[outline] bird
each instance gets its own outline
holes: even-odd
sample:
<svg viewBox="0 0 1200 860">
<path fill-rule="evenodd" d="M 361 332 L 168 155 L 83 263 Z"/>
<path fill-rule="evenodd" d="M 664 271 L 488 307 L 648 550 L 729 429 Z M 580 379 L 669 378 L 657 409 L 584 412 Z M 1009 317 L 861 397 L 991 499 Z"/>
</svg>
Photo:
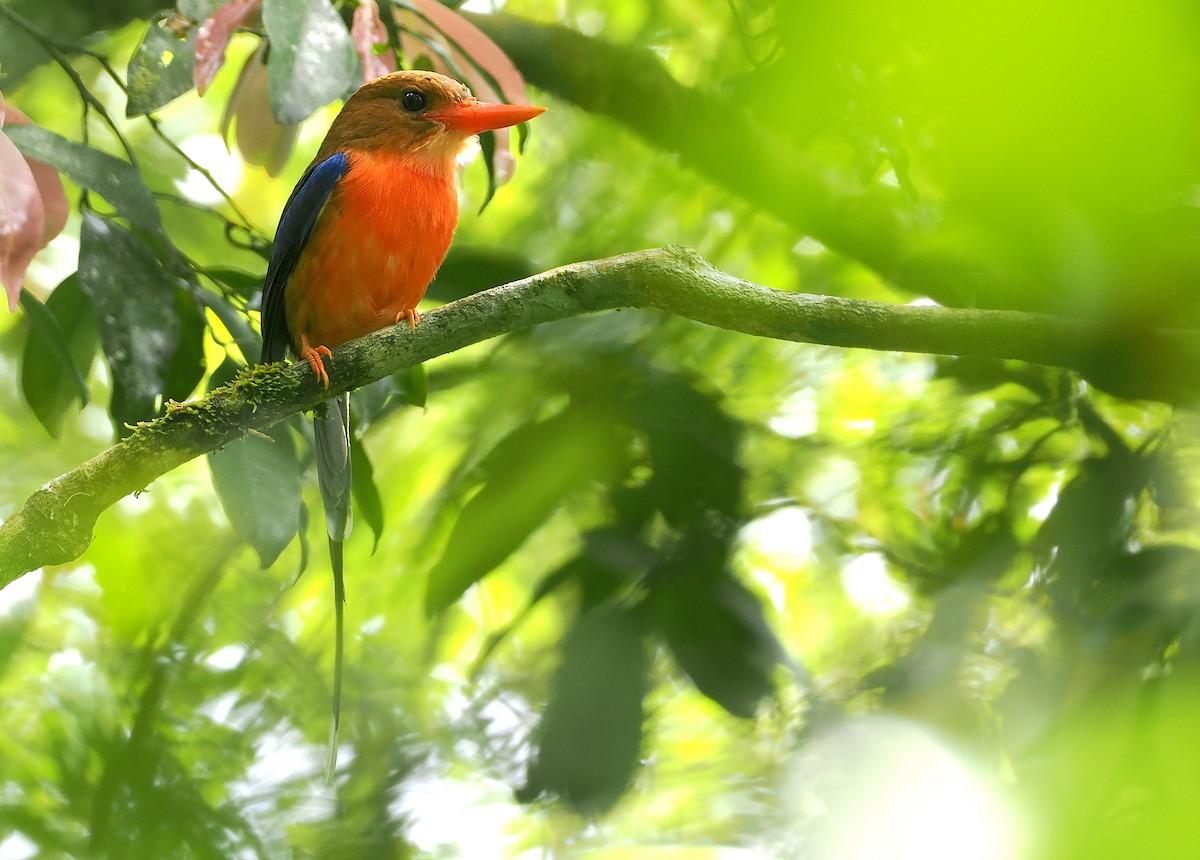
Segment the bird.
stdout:
<svg viewBox="0 0 1200 860">
<path fill-rule="evenodd" d="M 546 110 L 542 107 L 481 102 L 460 81 L 429 71 L 398 71 L 367 82 L 348 98 L 282 210 L 264 282 L 261 304 L 262 363 L 279 362 L 289 355 L 307 363 L 319 381 L 329 388 L 327 365 L 336 346 L 394 324 L 418 325 L 417 306 L 447 253 L 458 218 L 458 163 L 472 151 L 476 134 L 529 121 Z M 313 415 L 315 461 L 326 522 L 335 601 L 335 657 L 332 722 L 325 778 L 331 782 L 336 766 L 341 700 L 345 602 L 343 543 L 351 528 L 350 400 L 348 391 L 316 408 Z"/>
</svg>

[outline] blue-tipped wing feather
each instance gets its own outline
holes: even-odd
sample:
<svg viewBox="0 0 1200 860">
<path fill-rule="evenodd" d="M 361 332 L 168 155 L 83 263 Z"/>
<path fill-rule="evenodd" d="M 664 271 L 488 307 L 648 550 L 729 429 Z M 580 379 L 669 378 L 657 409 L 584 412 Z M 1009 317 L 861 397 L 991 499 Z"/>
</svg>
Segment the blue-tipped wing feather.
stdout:
<svg viewBox="0 0 1200 860">
<path fill-rule="evenodd" d="M 293 191 L 282 213 L 263 289 L 261 324 L 263 347 L 261 359 L 264 363 L 281 360 L 292 342 L 291 335 L 287 330 L 284 291 L 328 199 L 350 166 L 346 153 L 339 152 L 310 166 Z"/>
</svg>

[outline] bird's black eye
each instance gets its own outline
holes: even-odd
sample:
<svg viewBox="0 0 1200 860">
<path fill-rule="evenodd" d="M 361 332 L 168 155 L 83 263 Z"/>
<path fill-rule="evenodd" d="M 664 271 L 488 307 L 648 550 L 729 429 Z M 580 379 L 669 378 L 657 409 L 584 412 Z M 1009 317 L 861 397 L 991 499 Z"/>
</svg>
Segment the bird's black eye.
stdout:
<svg viewBox="0 0 1200 860">
<path fill-rule="evenodd" d="M 423 110 L 427 104 L 427 100 L 424 94 L 416 90 L 409 90 L 404 93 L 401 98 L 401 104 L 405 110 L 413 113 Z"/>
</svg>

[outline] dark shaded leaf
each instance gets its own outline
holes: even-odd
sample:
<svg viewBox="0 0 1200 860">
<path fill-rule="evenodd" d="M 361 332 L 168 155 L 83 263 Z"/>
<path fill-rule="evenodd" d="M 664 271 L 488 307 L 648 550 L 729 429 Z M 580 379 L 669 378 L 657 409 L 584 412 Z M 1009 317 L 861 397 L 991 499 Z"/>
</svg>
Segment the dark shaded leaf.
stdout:
<svg viewBox="0 0 1200 860">
<path fill-rule="evenodd" d="M 444 554 L 429 575 L 426 594 L 426 611 L 432 614 L 443 610 L 505 559 L 560 506 L 564 496 L 595 479 L 608 475 L 625 456 L 624 437 L 609 423 L 587 410 L 570 407 L 547 421 L 523 425 L 501 441 L 480 466 L 485 477 L 483 486 L 464 506 L 452 530 Z"/>
<path fill-rule="evenodd" d="M 396 391 L 397 383 L 393 377 L 384 377 L 355 391 L 353 396 L 352 417 L 352 432 L 360 438 L 369 426 L 388 411 L 389 404 Z"/>
<path fill-rule="evenodd" d="M 650 576 L 650 605 L 655 626 L 664 638 L 676 662 L 701 692 L 738 717 L 753 718 L 761 700 L 773 694 L 772 672 L 784 656 L 783 648 L 767 625 L 759 599 L 724 571 L 727 547 L 714 547 L 699 557 L 673 560 Z"/>
<path fill-rule="evenodd" d="M 255 549 L 264 568 L 270 566 L 297 533 L 301 519 L 301 497 L 300 469 L 293 438 L 285 421 L 265 431 L 269 439 L 256 435 L 248 435 L 234 441 L 208 456 L 213 485 L 222 506 L 235 531 Z M 216 387 L 233 378 L 239 368 L 228 359 L 212 376 L 209 387 Z"/>
<path fill-rule="evenodd" d="M 373 466 L 365 448 L 357 435 L 351 435 L 352 492 L 359 516 L 366 522 L 373 534 L 374 540 L 372 552 L 377 549 L 384 527 L 384 513 L 382 500 L 374 478 Z"/>
<path fill-rule="evenodd" d="M 46 129 L 33 125 L 11 125 L 4 130 L 24 155 L 50 164 L 79 185 L 98 194 L 110 203 L 117 213 L 139 227 L 156 232 L 161 229 L 161 218 L 157 205 L 136 168 L 127 162 L 85 144 L 66 139 Z"/>
<path fill-rule="evenodd" d="M 190 397 L 203 378 L 206 368 L 204 352 L 204 338 L 206 327 L 204 316 L 190 295 L 182 290 L 176 290 L 176 310 L 179 323 L 179 333 L 178 346 L 164 370 L 164 397 L 178 401 L 182 401 Z"/>
<path fill-rule="evenodd" d="M 1060 599 L 1087 606 L 1100 614 L 1106 613 L 1106 589 L 1098 587 L 1104 572 L 1124 555 L 1133 524 L 1134 501 L 1146 488 L 1152 473 L 1147 460 L 1127 452 L 1112 450 L 1107 456 L 1089 458 L 1082 463 L 1078 474 L 1062 488 L 1055 505 L 1037 536 L 1034 544 L 1046 558 L 1051 559 L 1051 591 Z M 1099 598 L 1099 605 L 1092 605 Z"/>
<path fill-rule="evenodd" d="M 148 28 L 130 62 L 127 75 L 128 93 L 126 116 L 133 117 L 148 114 L 160 108 L 192 88 L 192 70 L 194 65 L 196 36 L 194 28 L 183 38 L 166 26 L 167 16 L 160 16 L 149 23 Z"/>
<path fill-rule="evenodd" d="M 177 287 L 148 249 L 130 232 L 111 219 L 85 211 L 82 224 L 78 276 L 80 285 L 95 310 L 101 343 L 113 374 L 114 385 L 110 411 L 120 434 L 125 424 L 149 418 L 153 415 L 157 398 L 164 393 L 163 375 L 178 347 L 180 325 L 176 301 Z"/>
<path fill-rule="evenodd" d="M 202 269 L 200 273 L 222 284 L 234 293 L 244 299 L 249 300 L 259 293 L 263 287 L 264 279 L 263 274 L 256 274 L 237 268 L 216 266 Z"/>
<path fill-rule="evenodd" d="M 21 363 L 21 381 L 23 394 L 39 421 L 51 435 L 57 437 L 63 416 L 76 400 L 84 407 L 90 401 L 85 379 L 99 342 L 94 312 L 80 288 L 77 276 L 73 273 L 57 286 L 44 306 L 28 293 L 22 293 L 22 303 L 29 317 L 31 326 Z"/>
<path fill-rule="evenodd" d="M 488 131 L 479 136 L 482 159 L 486 167 L 488 179 L 488 185 L 485 197 L 477 213 L 482 213 L 493 198 L 497 189 L 496 173 L 494 162 L 496 143 L 496 132 Z"/>
<path fill-rule="evenodd" d="M 638 761 L 642 735 L 643 699 L 646 690 L 649 661 L 641 619 L 629 609 L 605 607 L 583 611 L 563 641 L 563 659 L 557 671 L 537 735 L 537 753 L 519 798 L 526 801 L 546 790 L 558 795 L 583 815 L 599 815 L 611 809 L 630 784 Z"/>
<path fill-rule="evenodd" d="M 681 377 L 658 373 L 635 381 L 630 403 L 631 421 L 645 432 L 654 468 L 647 490 L 666 519 L 674 527 L 685 530 L 710 513 L 733 517 L 740 506 L 743 471 L 737 460 L 737 449 L 740 432 L 737 422 L 722 410 L 715 399 L 698 390 Z"/>
<path fill-rule="evenodd" d="M 263 20 L 271 46 L 268 67 L 268 78 L 272 111 L 277 121 L 284 124 L 300 122 L 325 105 L 343 96 L 360 78 L 361 68 L 351 36 L 341 18 L 328 0 L 264 0 Z"/>
</svg>

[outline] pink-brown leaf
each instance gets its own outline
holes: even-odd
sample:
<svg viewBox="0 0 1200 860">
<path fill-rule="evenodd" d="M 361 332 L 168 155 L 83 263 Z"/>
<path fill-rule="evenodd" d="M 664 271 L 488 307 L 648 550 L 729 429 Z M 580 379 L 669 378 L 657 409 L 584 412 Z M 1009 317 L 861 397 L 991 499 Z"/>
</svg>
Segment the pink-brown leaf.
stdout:
<svg viewBox="0 0 1200 860">
<path fill-rule="evenodd" d="M 447 42 L 440 30 L 412 11 L 397 8 L 396 19 L 402 30 L 400 40 L 402 49 L 411 62 L 412 57 L 424 55 L 429 57 L 434 70 L 452 77 L 461 76 L 477 98 L 487 101 L 505 101 L 505 97 L 496 91 L 487 77 L 477 69 L 457 44 Z M 494 130 L 495 144 L 492 156 L 493 175 L 497 185 L 503 185 L 511 179 L 515 169 L 515 163 L 511 153 L 510 128 Z M 458 73 L 434 50 L 427 45 L 431 42 L 441 45 L 452 62 Z M 522 100 L 508 103 L 529 104 L 522 79 Z"/>
<path fill-rule="evenodd" d="M 234 34 L 261 6 L 262 0 L 232 0 L 217 9 L 201 26 L 197 34 L 195 63 L 193 70 L 193 80 L 199 94 L 203 95 L 224 63 L 226 47 Z"/>
<path fill-rule="evenodd" d="M 41 247 L 44 230 L 44 210 L 41 194 L 29 165 L 13 143 L 0 130 L 0 281 L 7 297 L 9 311 L 15 311 L 18 305 L 25 273 L 32 258 Z"/>
<path fill-rule="evenodd" d="M 401 27 L 399 38 L 400 48 L 406 60 L 411 65 L 415 57 L 425 56 L 429 58 L 432 70 L 441 74 L 451 77 L 456 77 L 454 72 L 443 58 L 423 41 L 415 35 L 418 27 L 430 28 L 414 14 L 405 10 L 397 10 L 395 15 L 397 22 Z M 442 43 L 440 37 L 437 42 Z"/>
<path fill-rule="evenodd" d="M 529 104 L 525 82 L 522 76 L 506 53 L 476 26 L 456 12 L 434 0 L 408 0 L 453 43 L 496 82 L 503 96 L 502 100 L 512 104 Z M 468 85 L 480 95 L 473 81 L 467 81 Z M 471 76 L 471 71 L 462 66 L 463 75 Z"/>
<path fill-rule="evenodd" d="M 42 243 L 43 248 L 64 229 L 68 214 L 69 206 L 60 176 L 54 168 L 38 160 L 25 158 L 36 183 L 43 203 L 44 217 Z M 0 95 L 0 128 L 6 123 L 17 124 L 31 124 L 31 119 L 18 109 L 6 103 Z"/>
<path fill-rule="evenodd" d="M 353 15 L 351 34 L 362 64 L 364 82 L 368 82 L 396 70 L 395 56 L 390 47 L 386 28 L 380 17 L 380 13 L 376 0 L 361 0 Z M 380 45 L 384 46 L 382 53 L 376 53 Z"/>
</svg>

